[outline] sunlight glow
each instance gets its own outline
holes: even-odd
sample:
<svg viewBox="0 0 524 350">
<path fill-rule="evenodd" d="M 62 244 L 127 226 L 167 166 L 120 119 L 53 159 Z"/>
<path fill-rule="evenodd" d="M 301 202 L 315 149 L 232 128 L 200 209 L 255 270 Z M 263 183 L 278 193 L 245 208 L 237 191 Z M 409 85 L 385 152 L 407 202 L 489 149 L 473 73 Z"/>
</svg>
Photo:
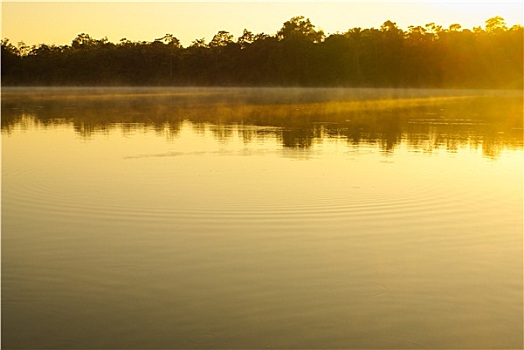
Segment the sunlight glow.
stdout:
<svg viewBox="0 0 524 350">
<path fill-rule="evenodd" d="M 302 15 L 328 34 L 347 31 L 350 27 L 377 28 L 387 20 L 395 22 L 402 28 L 434 22 L 447 28 L 450 24 L 459 23 L 464 28 L 483 27 L 487 19 L 498 15 L 503 17 L 508 25 L 522 24 L 523 5 L 521 1 L 497 2 L 390 1 L 348 2 L 237 2 L 157 2 L 153 3 L 135 2 L 60 2 L 2 2 L 2 36 L 14 43 L 22 41 L 29 45 L 43 44 L 69 44 L 78 33 L 87 33 L 96 38 L 106 37 L 114 43 L 124 38 L 134 41 L 150 41 L 167 33 L 173 33 L 185 47 L 195 39 L 204 38 L 208 41 L 220 30 L 227 30 L 236 37 L 240 36 L 244 27 L 255 33 L 275 34 L 288 19 L 294 16 Z"/>
</svg>

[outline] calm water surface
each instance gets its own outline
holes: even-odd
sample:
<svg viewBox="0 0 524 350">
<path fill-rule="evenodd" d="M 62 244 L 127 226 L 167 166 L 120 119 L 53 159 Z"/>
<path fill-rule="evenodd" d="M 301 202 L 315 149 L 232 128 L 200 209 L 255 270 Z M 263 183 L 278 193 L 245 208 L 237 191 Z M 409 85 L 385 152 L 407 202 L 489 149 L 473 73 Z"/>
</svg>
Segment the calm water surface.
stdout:
<svg viewBox="0 0 524 350">
<path fill-rule="evenodd" d="M 520 349 L 523 345 L 523 188 L 522 92 L 271 89 L 149 89 L 25 90 L 2 91 L 2 348 L 73 348 L 142 349 L 207 348 L 492 349 Z"/>
</svg>

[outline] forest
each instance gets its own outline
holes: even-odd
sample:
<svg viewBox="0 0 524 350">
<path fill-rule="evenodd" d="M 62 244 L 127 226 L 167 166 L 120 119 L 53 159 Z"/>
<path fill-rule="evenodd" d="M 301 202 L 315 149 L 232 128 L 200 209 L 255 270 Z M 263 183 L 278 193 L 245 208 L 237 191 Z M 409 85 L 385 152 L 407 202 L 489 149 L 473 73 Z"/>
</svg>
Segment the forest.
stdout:
<svg viewBox="0 0 524 350">
<path fill-rule="evenodd" d="M 1 41 L 1 68 L 2 86 L 235 86 L 378 87 L 523 89 L 523 25 L 508 27 L 504 19 L 498 16 L 488 19 L 484 28 L 463 29 L 460 24 L 453 24 L 446 29 L 434 23 L 402 29 L 389 19 L 379 28 L 353 28 L 343 33 L 326 34 L 303 16 L 296 16 L 285 22 L 277 34 L 253 33 L 246 28 L 238 39 L 226 31 L 219 31 L 208 43 L 204 38 L 195 40 L 185 48 L 173 34 L 167 34 L 150 42 L 146 41 L 134 42 L 123 38 L 116 44 L 106 38 L 96 39 L 85 33 L 78 34 L 69 45 L 51 45 L 43 44 L 28 46 L 23 43 L 13 44 L 6 38 Z"/>
</svg>

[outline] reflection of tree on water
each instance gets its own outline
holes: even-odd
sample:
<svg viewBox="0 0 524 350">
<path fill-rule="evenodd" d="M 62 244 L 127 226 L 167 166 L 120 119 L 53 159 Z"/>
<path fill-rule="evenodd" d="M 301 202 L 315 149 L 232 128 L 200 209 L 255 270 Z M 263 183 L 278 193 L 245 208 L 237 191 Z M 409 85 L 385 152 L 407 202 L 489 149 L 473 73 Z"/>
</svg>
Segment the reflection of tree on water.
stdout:
<svg viewBox="0 0 524 350">
<path fill-rule="evenodd" d="M 295 129 L 283 129 L 280 134 L 281 142 L 284 147 L 297 148 L 311 148 L 314 138 L 321 139 L 323 135 L 318 136 L 316 132 L 315 128 L 299 128 Z"/>
<path fill-rule="evenodd" d="M 233 137 L 233 129 L 229 126 L 221 124 L 212 124 L 208 126 L 214 137 L 218 140 L 222 142 L 226 142 Z"/>
<path fill-rule="evenodd" d="M 87 139 L 97 133 L 119 129 L 124 135 L 139 132 L 152 132 L 171 139 L 176 137 L 187 122 L 195 133 L 210 134 L 224 143 L 236 135 L 246 144 L 269 138 L 276 139 L 283 147 L 307 150 L 326 139 L 343 140 L 354 147 L 361 145 L 375 145 L 383 151 L 392 152 L 403 143 L 411 149 L 427 152 L 443 149 L 454 152 L 466 147 L 475 149 L 481 147 L 485 156 L 496 157 L 503 149 L 523 148 L 522 125 L 522 98 L 509 96 L 484 97 L 470 100 L 436 99 L 421 100 L 418 96 L 400 99 L 397 106 L 392 99 L 369 100 L 364 94 L 359 100 L 338 102 L 328 100 L 328 93 L 316 94 L 313 89 L 302 93 L 298 90 L 281 98 L 275 93 L 256 98 L 256 91 L 246 93 L 242 98 L 225 100 L 220 96 L 191 94 L 152 98 L 146 97 L 135 98 L 53 99 L 47 98 L 31 100 L 27 99 L 2 101 L 2 131 L 8 133 L 19 125 L 35 123 L 40 127 L 51 127 L 70 123 L 78 134 Z"/>
<path fill-rule="evenodd" d="M 404 142 L 412 149 L 419 150 L 429 153 L 441 149 L 455 152 L 462 148 L 481 148 L 484 155 L 491 158 L 495 158 L 505 149 L 514 149 L 523 147 L 522 130 L 516 129 L 503 133 L 494 131 L 485 126 L 473 128 L 419 125 L 415 127 L 404 123 L 399 119 L 387 118 L 381 123 L 375 119 L 375 123 L 351 122 L 339 125 L 305 124 L 300 127 L 275 127 L 267 128 L 248 125 L 235 125 L 215 124 L 185 121 L 195 133 L 210 134 L 219 141 L 226 142 L 237 134 L 246 145 L 258 140 L 271 139 L 279 140 L 284 148 L 309 149 L 316 143 L 326 139 L 335 139 L 344 140 L 353 147 L 361 145 L 375 145 L 385 152 L 392 152 Z M 10 118 L 9 124 L 3 124 L 2 130 L 8 133 L 16 127 L 27 129 L 34 125 L 41 128 L 51 128 L 70 124 L 82 138 L 89 139 L 96 134 L 105 133 L 117 129 L 124 135 L 130 134 L 154 132 L 159 136 L 174 139 L 179 133 L 184 124 L 183 120 L 158 123 L 114 123 L 100 124 L 68 119 L 59 119 L 43 120 L 38 118 L 37 114 L 24 114 L 20 117 L 15 119 Z"/>
</svg>

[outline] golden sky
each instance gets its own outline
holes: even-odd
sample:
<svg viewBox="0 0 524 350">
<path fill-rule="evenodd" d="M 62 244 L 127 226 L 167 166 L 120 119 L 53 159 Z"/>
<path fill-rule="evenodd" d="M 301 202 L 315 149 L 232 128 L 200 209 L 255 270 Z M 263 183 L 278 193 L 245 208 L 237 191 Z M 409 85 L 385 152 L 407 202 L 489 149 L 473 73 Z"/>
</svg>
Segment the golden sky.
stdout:
<svg viewBox="0 0 524 350">
<path fill-rule="evenodd" d="M 346 31 L 353 27 L 376 28 L 389 19 L 405 30 L 410 25 L 421 25 L 434 22 L 447 28 L 450 24 L 459 23 L 466 29 L 485 25 L 485 20 L 498 15 L 503 17 L 508 25 L 523 24 L 523 4 L 521 0 L 484 2 L 480 1 L 390 1 L 384 2 L 369 1 L 309 2 L 153 2 L 76 2 L 72 1 L 50 2 L 2 2 L 2 38 L 8 38 L 13 44 L 22 41 L 29 45 L 44 43 L 58 45 L 69 44 L 78 33 L 86 33 L 97 39 L 106 37 L 114 43 L 124 38 L 134 41 L 152 41 L 170 32 L 186 46 L 196 39 L 205 38 L 208 43 L 219 30 L 227 30 L 236 37 L 240 36 L 244 27 L 255 33 L 275 34 L 287 20 L 294 16 L 301 15 L 310 18 L 311 22 L 327 34 Z"/>
</svg>

